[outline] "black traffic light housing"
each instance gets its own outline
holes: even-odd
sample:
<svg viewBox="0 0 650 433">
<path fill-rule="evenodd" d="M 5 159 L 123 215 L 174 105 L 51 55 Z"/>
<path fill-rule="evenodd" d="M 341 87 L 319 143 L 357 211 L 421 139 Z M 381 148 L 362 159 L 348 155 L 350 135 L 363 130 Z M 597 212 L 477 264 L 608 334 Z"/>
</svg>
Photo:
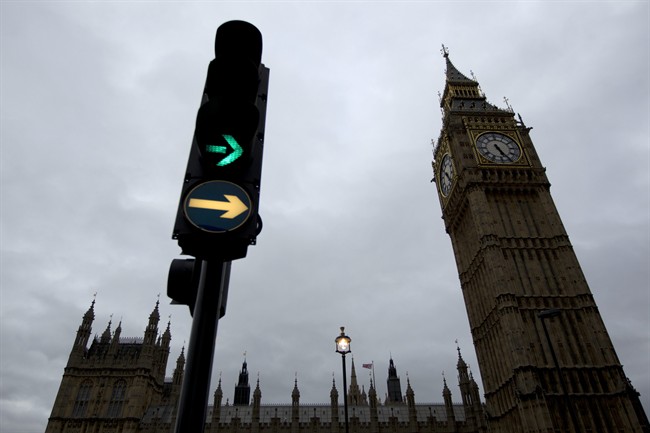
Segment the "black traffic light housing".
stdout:
<svg viewBox="0 0 650 433">
<path fill-rule="evenodd" d="M 167 296 L 172 299 L 172 304 L 188 305 L 190 313 L 193 317 L 195 307 L 201 274 L 202 266 L 221 266 L 221 262 L 211 263 L 193 259 L 173 259 L 169 269 L 167 287 Z M 226 262 L 226 274 L 223 279 L 221 307 L 219 313 L 219 319 L 225 315 L 230 276 L 231 262 Z M 216 287 L 208 287 L 207 290 L 220 290 Z"/>
<path fill-rule="evenodd" d="M 215 58 L 209 64 L 201 105 L 198 111 L 195 130 L 172 238 L 177 239 L 183 253 L 202 259 L 234 260 L 245 257 L 249 245 L 254 244 L 262 226 L 258 213 L 261 178 L 269 70 L 261 63 L 262 35 L 256 27 L 244 21 L 231 21 L 219 26 L 215 39 Z"/>
</svg>

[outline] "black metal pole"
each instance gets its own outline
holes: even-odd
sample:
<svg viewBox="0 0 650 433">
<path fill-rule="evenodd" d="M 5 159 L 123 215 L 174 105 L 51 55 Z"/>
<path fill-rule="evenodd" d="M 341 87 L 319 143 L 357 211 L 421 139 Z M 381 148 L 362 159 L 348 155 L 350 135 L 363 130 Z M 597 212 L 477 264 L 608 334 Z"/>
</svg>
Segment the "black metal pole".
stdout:
<svg viewBox="0 0 650 433">
<path fill-rule="evenodd" d="M 342 356 L 343 381 L 344 408 L 345 424 L 345 433 L 349 433 L 348 414 L 348 406 L 347 391 L 346 370 L 345 357 L 345 353 L 343 353 Z"/>
<path fill-rule="evenodd" d="M 175 433 L 200 433 L 204 431 L 210 383 L 218 323 L 222 300 L 223 290 L 228 284 L 230 262 L 203 260 L 193 316 L 191 333 L 187 353 L 187 358 L 179 402 L 175 429 Z"/>
</svg>

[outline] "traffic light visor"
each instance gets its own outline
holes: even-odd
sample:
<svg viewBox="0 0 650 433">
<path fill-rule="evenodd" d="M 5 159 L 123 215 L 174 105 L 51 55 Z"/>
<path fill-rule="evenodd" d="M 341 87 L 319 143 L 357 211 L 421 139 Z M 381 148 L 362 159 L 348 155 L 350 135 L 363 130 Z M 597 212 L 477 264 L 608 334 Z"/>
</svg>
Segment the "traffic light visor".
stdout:
<svg viewBox="0 0 650 433">
<path fill-rule="evenodd" d="M 215 40 L 215 57 L 237 55 L 249 59 L 257 68 L 260 65 L 262 52 L 262 36 L 259 30 L 253 25 L 247 22 L 235 20 L 224 23 L 217 30 Z"/>
</svg>

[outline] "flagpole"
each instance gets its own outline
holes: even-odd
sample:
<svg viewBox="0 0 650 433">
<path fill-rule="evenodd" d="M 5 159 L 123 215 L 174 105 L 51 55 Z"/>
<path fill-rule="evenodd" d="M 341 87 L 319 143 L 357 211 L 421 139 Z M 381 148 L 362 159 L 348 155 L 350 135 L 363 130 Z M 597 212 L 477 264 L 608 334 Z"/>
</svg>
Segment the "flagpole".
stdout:
<svg viewBox="0 0 650 433">
<path fill-rule="evenodd" d="M 374 365 L 374 360 L 370 362 L 372 362 L 372 367 L 373 379 L 375 390 L 377 389 L 377 385 L 375 376 Z"/>
</svg>

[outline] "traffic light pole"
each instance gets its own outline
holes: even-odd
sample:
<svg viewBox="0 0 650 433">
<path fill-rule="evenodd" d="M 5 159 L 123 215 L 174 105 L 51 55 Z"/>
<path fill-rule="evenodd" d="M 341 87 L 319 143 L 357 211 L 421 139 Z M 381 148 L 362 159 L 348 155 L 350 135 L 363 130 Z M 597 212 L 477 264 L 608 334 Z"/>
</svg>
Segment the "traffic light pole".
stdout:
<svg viewBox="0 0 650 433">
<path fill-rule="evenodd" d="M 213 360 L 216 341 L 217 327 L 224 294 L 229 282 L 231 262 L 227 262 L 216 260 L 204 260 L 202 264 L 194 312 L 185 368 L 179 401 L 175 429 L 175 433 L 203 433 L 205 424 Z"/>
</svg>

